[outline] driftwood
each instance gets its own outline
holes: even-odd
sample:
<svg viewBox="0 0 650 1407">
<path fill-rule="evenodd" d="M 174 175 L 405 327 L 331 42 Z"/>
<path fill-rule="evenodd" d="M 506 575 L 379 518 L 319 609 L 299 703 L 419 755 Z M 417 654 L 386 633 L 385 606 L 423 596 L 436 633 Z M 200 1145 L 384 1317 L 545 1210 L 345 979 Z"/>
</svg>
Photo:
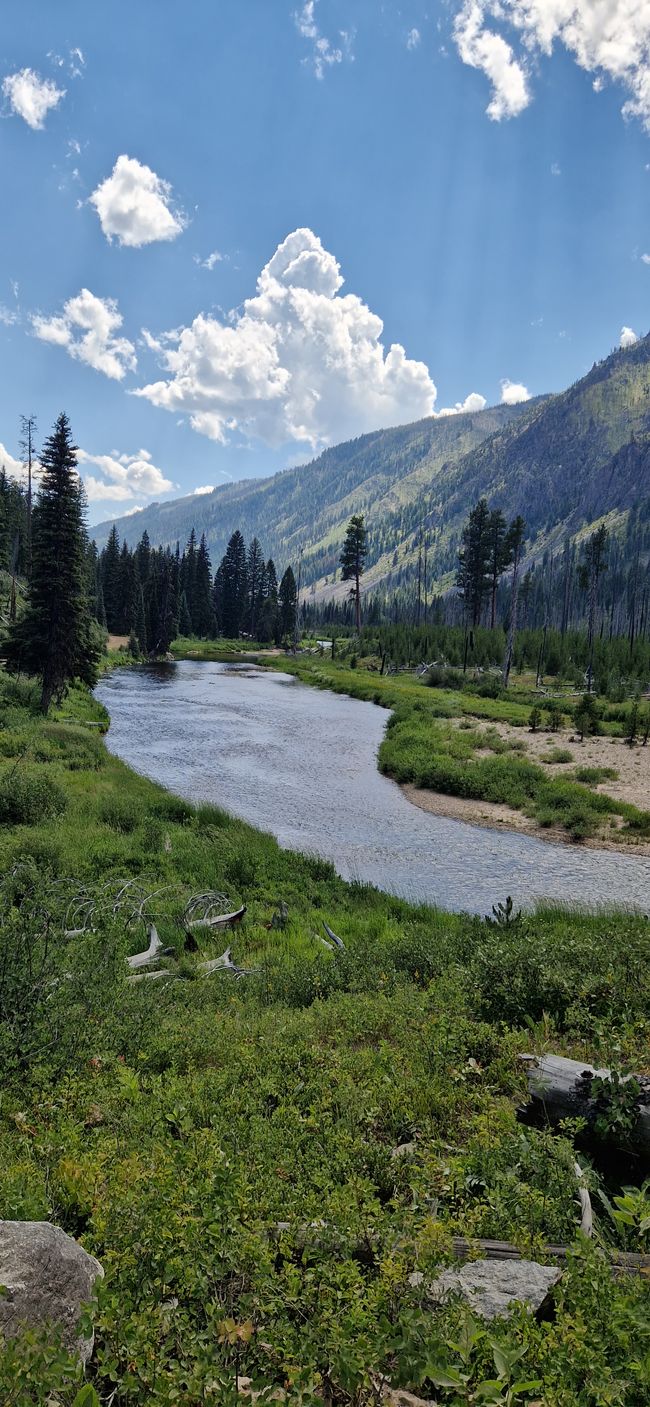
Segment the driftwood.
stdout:
<svg viewBox="0 0 650 1407">
<path fill-rule="evenodd" d="M 323 922 L 323 926 L 328 937 L 337 949 L 342 951 L 346 951 L 344 943 L 333 931 L 326 922 Z"/>
<path fill-rule="evenodd" d="M 172 950 L 164 948 L 154 924 L 150 923 L 148 931 L 149 935 L 149 945 L 147 949 L 137 954 L 127 957 L 127 964 L 132 971 L 140 969 L 158 961 L 161 956 L 169 956 Z"/>
<path fill-rule="evenodd" d="M 540 1112 L 554 1125 L 567 1118 L 583 1117 L 590 1124 L 597 1114 L 597 1102 L 592 1092 L 592 1084 L 595 1077 L 611 1081 L 612 1071 L 606 1068 L 598 1069 L 586 1063 L 554 1055 L 524 1055 L 520 1058 L 528 1064 L 528 1086 L 534 1109 Z M 650 1079 L 643 1076 L 625 1076 L 620 1080 L 623 1085 L 636 1078 L 640 1089 L 636 1127 L 629 1141 L 634 1148 L 645 1156 L 650 1158 Z"/>
<path fill-rule="evenodd" d="M 198 970 L 202 975 L 207 976 L 219 971 L 224 971 L 229 972 L 237 978 L 251 974 L 256 969 L 245 969 L 238 966 L 232 959 L 232 952 L 229 946 L 220 957 L 202 962 L 198 964 Z"/>
<path fill-rule="evenodd" d="M 191 898 L 186 906 L 182 919 L 183 927 L 188 931 L 199 929 L 205 929 L 210 930 L 231 927 L 242 921 L 246 913 L 246 904 L 234 911 L 225 911 L 229 902 L 228 897 L 215 891 L 210 891 Z"/>
</svg>

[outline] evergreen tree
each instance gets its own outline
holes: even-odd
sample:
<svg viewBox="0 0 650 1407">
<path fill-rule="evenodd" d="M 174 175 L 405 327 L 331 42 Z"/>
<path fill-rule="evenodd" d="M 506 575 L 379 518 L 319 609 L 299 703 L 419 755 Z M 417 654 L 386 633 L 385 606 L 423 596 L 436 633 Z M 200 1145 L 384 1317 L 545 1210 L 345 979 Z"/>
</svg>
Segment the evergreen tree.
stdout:
<svg viewBox="0 0 650 1407">
<path fill-rule="evenodd" d="M 352 581 L 350 595 L 355 607 L 355 620 L 357 632 L 361 630 L 361 611 L 360 580 L 364 570 L 367 549 L 367 535 L 363 515 L 354 515 L 349 522 L 340 558 L 342 570 L 341 577 L 343 581 Z"/>
<path fill-rule="evenodd" d="M 485 499 L 481 499 L 472 511 L 462 532 L 456 581 L 464 606 L 465 617 L 468 624 L 475 628 L 480 624 L 484 603 L 490 591 L 491 585 L 490 564 L 491 560 L 490 521 L 491 516 Z"/>
<path fill-rule="evenodd" d="M 212 637 L 215 632 L 215 614 L 212 602 L 212 589 L 211 564 L 205 534 L 202 534 L 196 560 L 194 600 L 191 616 L 194 633 L 201 638 Z"/>
<path fill-rule="evenodd" d="M 102 554 L 101 565 L 103 595 L 107 627 L 110 633 L 120 633 L 122 620 L 121 577 L 121 564 L 119 538 L 115 524 L 111 529 L 105 550 Z"/>
<path fill-rule="evenodd" d="M 42 476 L 33 523 L 32 546 L 32 571 L 25 614 L 12 630 L 6 648 L 7 667 L 39 676 L 41 681 L 41 708 L 46 714 L 53 699 L 60 700 L 68 684 L 76 677 L 91 685 L 95 682 L 98 649 L 92 638 L 92 622 L 86 589 L 85 555 L 87 542 L 83 512 L 83 493 L 77 473 L 77 459 L 67 415 L 61 414 L 43 448 L 41 459 Z"/>
<path fill-rule="evenodd" d="M 181 595 L 179 621 L 179 632 L 182 637 L 186 638 L 191 637 L 193 630 L 192 622 L 186 595 L 184 590 Z"/>
<path fill-rule="evenodd" d="M 494 630 L 496 623 L 496 614 L 497 592 L 500 579 L 511 562 L 510 549 L 505 516 L 499 509 L 490 513 L 487 526 L 487 535 L 489 551 L 490 601 L 490 627 Z"/>
<path fill-rule="evenodd" d="M 138 545 L 136 549 L 135 554 L 137 560 L 138 576 L 140 582 L 144 589 L 148 580 L 151 551 L 149 535 L 145 529 Z"/>
<path fill-rule="evenodd" d="M 180 570 L 179 591 L 185 594 L 191 619 L 194 623 L 195 602 L 197 582 L 197 555 L 195 531 L 192 527 L 186 549 L 180 563 Z"/>
<path fill-rule="evenodd" d="M 599 585 L 601 577 L 607 569 L 607 551 L 609 536 L 607 527 L 603 524 L 589 539 L 585 551 L 585 559 L 580 570 L 580 583 L 588 590 L 588 650 L 587 685 L 588 693 L 592 693 L 593 683 L 594 647 L 595 638 L 596 618 L 599 601 Z"/>
<path fill-rule="evenodd" d="M 266 575 L 264 559 L 259 541 L 255 536 L 249 546 L 247 561 L 247 605 L 248 629 L 251 637 L 255 638 L 258 616 L 264 592 Z"/>
<path fill-rule="evenodd" d="M 228 638 L 237 639 L 244 624 L 247 596 L 247 568 L 245 543 L 241 532 L 236 531 L 231 537 L 219 570 L 219 594 L 218 611 L 222 633 Z"/>
<path fill-rule="evenodd" d="M 146 655 L 147 651 L 147 642 L 146 619 L 143 585 L 138 585 L 137 606 L 134 631 L 141 653 Z"/>
<path fill-rule="evenodd" d="M 296 582 L 292 567 L 288 566 L 281 580 L 278 596 L 281 638 L 292 638 L 296 627 L 298 603 Z"/>
</svg>

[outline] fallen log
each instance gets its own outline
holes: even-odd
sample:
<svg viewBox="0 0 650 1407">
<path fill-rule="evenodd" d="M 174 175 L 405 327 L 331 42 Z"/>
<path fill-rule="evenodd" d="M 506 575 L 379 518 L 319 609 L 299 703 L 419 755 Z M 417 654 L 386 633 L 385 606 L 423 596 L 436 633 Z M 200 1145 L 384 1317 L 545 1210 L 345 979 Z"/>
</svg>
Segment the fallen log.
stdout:
<svg viewBox="0 0 650 1407">
<path fill-rule="evenodd" d="M 528 1065 L 528 1086 L 534 1112 L 540 1113 L 553 1125 L 565 1119 L 580 1117 L 592 1125 L 601 1108 L 606 1109 L 606 1098 L 593 1092 L 593 1083 L 596 1078 L 610 1083 L 614 1095 L 617 1082 L 610 1069 L 599 1069 L 589 1064 L 563 1057 L 549 1054 L 541 1056 L 523 1055 L 519 1058 Z M 647 1076 L 620 1076 L 619 1087 L 623 1087 L 631 1081 L 636 1080 L 638 1088 L 636 1125 L 625 1143 L 650 1159 L 650 1080 Z"/>
<path fill-rule="evenodd" d="M 334 932 L 324 920 L 323 922 L 323 926 L 328 937 L 338 950 L 346 951 L 344 943 Z"/>
</svg>

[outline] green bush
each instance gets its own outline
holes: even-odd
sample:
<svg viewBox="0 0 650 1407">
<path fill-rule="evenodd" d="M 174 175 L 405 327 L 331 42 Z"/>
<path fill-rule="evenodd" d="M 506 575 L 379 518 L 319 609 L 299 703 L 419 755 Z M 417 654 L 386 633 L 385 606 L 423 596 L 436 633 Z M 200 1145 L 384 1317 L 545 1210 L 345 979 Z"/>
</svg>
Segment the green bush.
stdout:
<svg viewBox="0 0 650 1407">
<path fill-rule="evenodd" d="M 34 825 L 62 814 L 66 807 L 66 796 L 60 785 L 45 773 L 33 767 L 18 765 L 0 774 L 0 823 L 7 825 L 15 824 Z"/>
</svg>

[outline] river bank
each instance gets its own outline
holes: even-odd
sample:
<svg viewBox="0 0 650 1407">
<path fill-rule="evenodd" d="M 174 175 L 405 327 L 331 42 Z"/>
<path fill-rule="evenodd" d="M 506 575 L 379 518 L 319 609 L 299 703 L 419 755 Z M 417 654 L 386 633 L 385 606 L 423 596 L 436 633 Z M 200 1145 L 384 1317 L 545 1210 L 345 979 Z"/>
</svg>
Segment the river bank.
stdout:
<svg viewBox="0 0 650 1407">
<path fill-rule="evenodd" d="M 650 746 L 629 746 L 620 735 L 622 728 L 605 720 L 602 734 L 579 740 L 570 724 L 571 703 L 567 701 L 559 722 L 533 733 L 529 727 L 531 701 L 514 688 L 508 697 L 493 699 L 446 689 L 431 689 L 410 675 L 383 677 L 378 673 L 310 655 L 293 656 L 276 650 L 238 651 L 233 641 L 225 651 L 210 642 L 179 643 L 177 657 L 220 660 L 254 659 L 266 667 L 283 669 L 307 684 L 371 702 L 396 713 L 378 749 L 379 769 L 399 783 L 408 801 L 431 814 L 502 832 L 531 836 L 555 845 L 582 845 L 586 848 L 642 857 L 650 856 Z M 431 764 L 437 753 L 440 760 L 437 769 Z"/>
<path fill-rule="evenodd" d="M 497 924 L 403 901 L 363 885 L 347 885 L 324 860 L 294 853 L 216 806 L 190 804 L 128 768 L 108 751 L 94 724 L 107 722 L 105 709 L 81 689 L 64 702 L 65 721 L 40 718 L 29 690 L 0 675 L 0 958 L 0 1053 L 3 1063 L 0 1217 L 53 1221 L 81 1241 L 104 1265 L 88 1378 L 103 1405 L 118 1400 L 127 1407 L 195 1401 L 236 1407 L 239 1377 L 313 1407 L 328 1393 L 366 1407 L 378 1376 L 432 1397 L 429 1364 L 453 1363 L 463 1311 L 432 1309 L 418 1283 L 450 1260 L 453 1235 L 503 1238 L 544 1258 L 543 1243 L 574 1243 L 579 1219 L 570 1137 L 519 1126 L 515 1111 L 526 1090 L 521 1051 L 549 1049 L 601 1064 L 647 1069 L 650 923 L 628 912 L 580 914 L 557 905 Z M 517 1370 L 569 1407 L 615 1389 L 631 1404 L 643 1399 L 629 1364 L 645 1351 L 648 1287 L 640 1280 L 612 1281 L 605 1258 L 577 1245 L 556 1298 L 553 1338 L 533 1319 L 490 1325 L 490 1340 L 523 1351 Z M 82 1382 L 78 1370 L 47 1337 L 0 1349 L 0 1398 L 15 1404 L 51 1399 L 71 1407 Z M 232 934 L 197 934 L 199 953 L 189 950 L 181 916 L 190 897 L 215 889 L 248 911 Z M 125 957 L 145 946 L 152 921 L 168 954 L 169 979 L 130 985 Z M 202 975 L 197 965 L 227 946 L 250 976 Z M 467 1369 L 473 1390 L 485 1375 L 486 1336 Z M 305 1248 L 304 1225 L 324 1219 L 329 1231 Z M 341 936 L 344 952 L 323 947 L 323 919 Z M 611 1242 L 616 1232 L 602 1216 L 598 1232 Z M 271 1233 L 279 1222 L 289 1225 L 278 1246 Z"/>
</svg>

